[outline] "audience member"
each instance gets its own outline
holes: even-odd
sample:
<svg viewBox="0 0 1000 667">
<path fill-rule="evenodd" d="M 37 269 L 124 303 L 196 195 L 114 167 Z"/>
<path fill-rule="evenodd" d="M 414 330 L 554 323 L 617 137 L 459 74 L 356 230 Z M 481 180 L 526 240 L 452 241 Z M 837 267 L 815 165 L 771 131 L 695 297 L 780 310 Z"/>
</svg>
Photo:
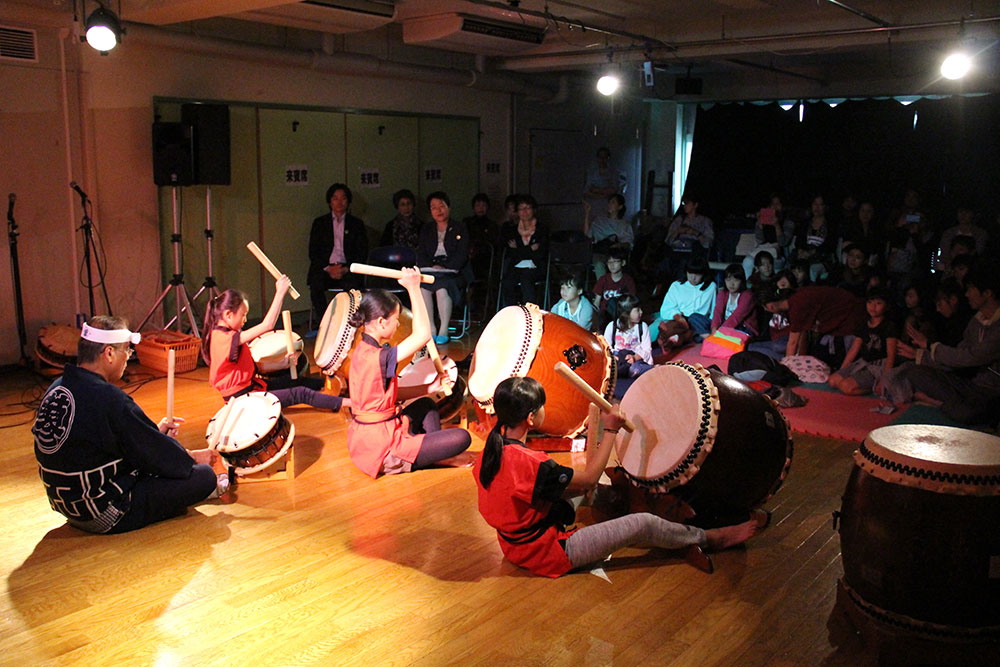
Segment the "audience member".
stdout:
<svg viewBox="0 0 1000 667">
<path fill-rule="evenodd" d="M 868 288 L 868 284 L 873 272 L 867 261 L 868 257 L 863 249 L 857 245 L 850 243 L 843 246 L 844 265 L 839 270 L 839 279 L 836 285 L 858 296 L 864 296 Z"/>
<path fill-rule="evenodd" d="M 585 213 L 583 231 L 591 240 L 593 244 L 593 261 L 595 274 L 598 279 L 603 275 L 605 261 L 612 247 L 621 247 L 629 252 L 634 242 L 634 236 L 631 224 L 624 219 L 626 211 L 625 200 L 621 194 L 613 194 L 607 198 L 607 213 L 591 221 L 591 205 L 585 199 L 583 203 Z"/>
<path fill-rule="evenodd" d="M 620 248 L 612 248 L 606 262 L 607 273 L 603 274 L 596 282 L 594 287 L 595 305 L 602 314 L 606 312 L 608 300 L 627 294 L 637 295 L 636 285 L 632 277 L 623 271 L 627 263 L 627 252 Z"/>
<path fill-rule="evenodd" d="M 567 318 L 587 330 L 592 330 L 594 326 L 595 309 L 588 299 L 583 295 L 583 279 L 577 274 L 571 273 L 559 278 L 561 299 L 552 307 L 551 313 Z"/>
<path fill-rule="evenodd" d="M 349 187 L 342 183 L 334 183 L 326 190 L 326 197 L 331 213 L 319 216 L 313 221 L 310 234 L 309 249 L 310 263 L 307 280 L 309 286 L 313 313 L 317 321 L 322 320 L 326 307 L 326 289 L 359 289 L 364 285 L 361 277 L 351 273 L 349 267 L 351 263 L 367 261 L 368 239 L 363 221 L 347 212 L 353 198 Z"/>
<path fill-rule="evenodd" d="M 588 170 L 584 194 L 584 200 L 592 200 L 595 205 L 599 202 L 605 200 L 612 195 L 623 191 L 624 175 L 611 164 L 611 151 L 606 147 L 602 147 L 597 150 L 595 161 Z"/>
<path fill-rule="evenodd" d="M 818 282 L 826 278 L 835 263 L 835 251 L 837 239 L 837 234 L 832 222 L 828 217 L 826 205 L 822 196 L 817 196 L 811 201 L 810 217 L 797 232 L 794 244 L 794 256 L 796 261 L 808 263 L 809 269 L 808 277 L 811 282 Z"/>
<path fill-rule="evenodd" d="M 786 354 L 790 324 L 786 312 L 772 312 L 764 310 L 766 328 L 762 334 L 762 340 L 752 341 L 747 345 L 747 350 L 763 353 L 779 362 Z M 756 292 L 756 298 L 759 304 L 764 303 L 770 294 L 774 294 L 775 298 L 785 298 L 798 284 L 794 274 L 789 269 L 785 269 L 776 276 L 773 286 Z"/>
<path fill-rule="evenodd" d="M 501 289 L 502 298 L 504 305 L 512 305 L 518 303 L 539 303 L 536 283 L 544 281 L 549 239 L 548 228 L 536 218 L 537 203 L 531 195 L 519 195 L 517 206 L 517 223 L 506 223 L 501 232 L 501 244 L 504 248 L 506 258 Z"/>
<path fill-rule="evenodd" d="M 753 261 L 753 271 L 748 280 L 748 284 L 751 290 L 757 291 L 764 289 L 771 285 L 776 280 L 775 263 L 771 254 L 767 252 L 762 252 L 757 254 Z"/>
<path fill-rule="evenodd" d="M 870 201 L 864 201 L 858 206 L 857 217 L 850 222 L 846 227 L 842 227 L 844 245 L 853 244 L 861 248 L 865 255 L 867 263 L 871 266 L 879 266 L 885 243 L 882 226 L 875 219 L 875 207 Z"/>
<path fill-rule="evenodd" d="M 939 245 L 941 253 L 938 259 L 938 268 L 946 270 L 950 267 L 950 263 L 954 252 L 954 243 L 959 239 L 966 239 L 961 245 L 962 251 L 979 256 L 983 256 L 988 240 L 988 235 L 986 231 L 974 223 L 975 217 L 974 210 L 969 206 L 963 205 L 958 207 L 956 214 L 957 224 L 947 229 L 942 233 Z"/>
<path fill-rule="evenodd" d="M 659 273 L 666 276 L 667 281 L 679 279 L 681 270 L 686 262 L 693 258 L 707 259 L 708 251 L 714 240 L 714 229 L 712 221 L 707 217 L 698 213 L 700 202 L 696 197 L 689 194 L 684 197 L 681 212 L 675 216 L 667 230 L 665 241 L 667 252 L 659 267 Z"/>
<path fill-rule="evenodd" d="M 754 267 L 756 259 L 762 252 L 766 252 L 772 259 L 772 265 L 778 270 L 784 267 L 789 248 L 794 236 L 794 222 L 786 217 L 781 197 L 775 194 L 771 196 L 770 205 L 761 209 L 757 214 L 754 230 L 756 245 L 746 256 L 743 261 L 744 274 L 749 278 Z"/>
<path fill-rule="evenodd" d="M 617 358 L 617 377 L 637 377 L 653 367 L 650 327 L 642 321 L 642 312 L 638 297 L 630 293 L 617 298 L 616 315 L 605 329 L 604 336 Z"/>
<path fill-rule="evenodd" d="M 389 246 L 406 247 L 416 251 L 422 223 L 414 214 L 415 206 L 415 196 L 409 189 L 401 189 L 393 194 L 392 200 L 398 214 L 385 225 L 380 242 L 381 246 Z"/>
<path fill-rule="evenodd" d="M 464 305 L 464 287 L 473 276 L 468 263 L 470 238 L 464 223 L 450 219 L 450 199 L 446 193 L 438 191 L 427 196 L 427 205 L 432 217 L 432 222 L 425 225 L 421 230 L 417 252 L 417 260 L 422 272 L 436 276 L 433 284 L 421 283 L 421 292 L 433 330 L 434 304 L 436 300 L 439 323 L 433 339 L 436 344 L 446 344 L 449 339 L 449 324 L 453 308 Z"/>
<path fill-rule="evenodd" d="M 734 263 L 729 265 L 724 272 L 724 286 L 717 291 L 710 329 L 713 333 L 723 326 L 742 331 L 755 338 L 758 333 L 757 308 L 753 293 L 747 287 L 742 266 Z M 769 256 L 765 251 L 764 255 Z"/>
<path fill-rule="evenodd" d="M 867 293 L 866 306 L 868 317 L 867 324 L 857 330 L 855 339 L 848 350 L 839 370 L 831 375 L 828 382 L 830 386 L 847 395 L 864 395 L 873 391 L 877 394 L 882 394 L 882 374 L 894 366 L 899 339 L 898 326 L 886 315 L 890 305 L 887 292 L 880 288 Z"/>
<path fill-rule="evenodd" d="M 976 314 L 969 322 L 962 339 L 956 346 L 950 346 L 939 342 L 928 346 L 899 344 L 899 353 L 902 357 L 915 360 L 902 376 L 911 386 L 915 398 L 940 406 L 945 415 L 962 423 L 996 422 L 995 408 L 1000 397 L 1000 303 L 1000 269 L 995 266 L 978 265 L 967 277 L 966 296 Z"/>
<path fill-rule="evenodd" d="M 701 258 L 691 257 L 685 267 L 686 281 L 676 281 L 669 288 L 662 302 L 658 316 L 651 327 L 653 339 L 658 341 L 665 352 L 696 337 L 701 337 L 710 333 L 711 319 L 715 306 L 716 292 L 714 283 L 707 279 L 709 272 L 707 262 Z"/>
<path fill-rule="evenodd" d="M 471 203 L 474 215 L 467 217 L 463 220 L 473 242 L 483 242 L 488 243 L 495 248 L 497 244 L 498 234 L 498 226 L 488 215 L 490 200 L 487 194 L 479 192 L 474 196 Z"/>
<path fill-rule="evenodd" d="M 786 313 L 789 321 L 789 335 L 786 348 L 786 356 L 800 355 L 812 351 L 813 355 L 832 365 L 838 364 L 857 331 L 866 324 L 866 312 L 863 300 L 847 291 L 836 287 L 809 286 L 796 288 L 789 294 L 772 293 L 766 297 L 764 307 L 769 313 Z M 816 345 L 810 350 L 809 333 L 819 337 L 831 336 L 832 340 L 824 346 Z"/>
<path fill-rule="evenodd" d="M 935 297 L 935 308 L 937 315 L 934 323 L 937 336 L 936 340 L 928 337 L 928 342 L 939 342 L 951 346 L 957 346 L 962 338 L 973 312 L 965 296 L 964 289 L 954 278 L 946 278 L 938 285 Z M 926 344 L 917 344 L 918 347 L 926 347 Z"/>
</svg>

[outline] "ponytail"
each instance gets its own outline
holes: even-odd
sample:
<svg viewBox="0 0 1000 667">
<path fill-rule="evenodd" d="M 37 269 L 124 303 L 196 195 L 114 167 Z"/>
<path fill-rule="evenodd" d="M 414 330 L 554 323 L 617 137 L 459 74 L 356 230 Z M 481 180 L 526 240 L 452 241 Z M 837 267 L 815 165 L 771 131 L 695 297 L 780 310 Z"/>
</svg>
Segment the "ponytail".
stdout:
<svg viewBox="0 0 1000 667">
<path fill-rule="evenodd" d="M 381 317 L 386 318 L 390 317 L 395 310 L 402 306 L 399 298 L 394 294 L 383 289 L 370 289 L 365 292 L 360 304 L 348 321 L 349 325 L 357 329 L 369 322 Z"/>
<path fill-rule="evenodd" d="M 488 488 L 499 471 L 501 465 L 504 442 L 503 429 L 517 426 L 525 421 L 529 415 L 539 410 L 545 404 L 545 391 L 541 384 L 532 377 L 511 377 L 498 384 L 494 394 L 493 401 L 497 421 L 486 439 L 480 471 L 480 481 L 484 488 Z"/>
<path fill-rule="evenodd" d="M 201 356 L 205 363 L 210 365 L 210 340 L 211 334 L 224 312 L 229 311 L 236 311 L 247 299 L 246 295 L 239 290 L 227 289 L 210 300 L 205 315 L 202 331 L 202 345 Z"/>
</svg>

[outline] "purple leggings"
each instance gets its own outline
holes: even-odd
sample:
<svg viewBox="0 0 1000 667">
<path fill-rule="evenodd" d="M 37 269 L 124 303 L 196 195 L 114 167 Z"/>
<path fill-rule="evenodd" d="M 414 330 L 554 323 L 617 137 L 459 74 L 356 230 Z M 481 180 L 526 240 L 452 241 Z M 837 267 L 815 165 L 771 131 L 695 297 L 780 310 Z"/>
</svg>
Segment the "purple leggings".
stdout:
<svg viewBox="0 0 1000 667">
<path fill-rule="evenodd" d="M 412 403 L 403 410 L 403 414 L 410 417 L 411 434 L 425 434 L 417 457 L 412 466 L 413 470 L 429 467 L 441 460 L 452 457 L 466 450 L 471 445 L 471 436 L 464 428 L 442 429 L 439 414 L 434 403 L 428 398 L 423 398 Z"/>
</svg>

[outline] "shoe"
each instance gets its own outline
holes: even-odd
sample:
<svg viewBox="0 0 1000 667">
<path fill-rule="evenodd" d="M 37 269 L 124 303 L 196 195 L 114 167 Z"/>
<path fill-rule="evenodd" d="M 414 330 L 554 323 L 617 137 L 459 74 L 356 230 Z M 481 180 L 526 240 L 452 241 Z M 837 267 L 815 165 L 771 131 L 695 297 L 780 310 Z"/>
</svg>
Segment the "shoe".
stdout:
<svg viewBox="0 0 1000 667">
<path fill-rule="evenodd" d="M 433 338 L 434 343 L 438 345 L 443 345 L 449 343 L 449 337 L 446 335 L 441 336 L 437 335 L 434 335 Z"/>
</svg>

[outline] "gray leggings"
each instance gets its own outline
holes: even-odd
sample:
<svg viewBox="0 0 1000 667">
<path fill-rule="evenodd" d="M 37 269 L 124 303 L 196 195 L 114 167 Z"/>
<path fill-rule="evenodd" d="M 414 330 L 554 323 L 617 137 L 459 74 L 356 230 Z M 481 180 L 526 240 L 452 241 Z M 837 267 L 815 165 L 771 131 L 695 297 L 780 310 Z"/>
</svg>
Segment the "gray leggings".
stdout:
<svg viewBox="0 0 1000 667">
<path fill-rule="evenodd" d="M 671 522 L 649 513 L 634 513 L 585 527 L 572 534 L 565 543 L 565 551 L 574 569 L 602 560 L 615 551 L 626 546 L 655 547 L 667 549 L 675 549 L 693 545 L 705 546 L 706 542 L 705 532 L 700 528 Z"/>
</svg>

